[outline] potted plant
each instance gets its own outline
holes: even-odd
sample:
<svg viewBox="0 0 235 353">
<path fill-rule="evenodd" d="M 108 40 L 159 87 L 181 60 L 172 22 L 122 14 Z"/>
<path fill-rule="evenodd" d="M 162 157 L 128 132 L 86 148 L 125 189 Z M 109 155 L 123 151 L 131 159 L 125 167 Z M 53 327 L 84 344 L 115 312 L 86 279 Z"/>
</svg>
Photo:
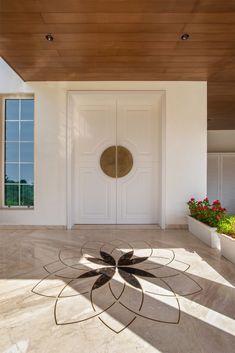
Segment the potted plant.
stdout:
<svg viewBox="0 0 235 353">
<path fill-rule="evenodd" d="M 219 235 L 221 243 L 221 252 L 224 257 L 235 264 L 235 216 L 230 216 L 228 215 L 219 221 L 217 228 L 217 231 Z"/>
<path fill-rule="evenodd" d="M 210 247 L 220 249 L 220 240 L 218 235 L 216 231 L 216 228 L 219 222 L 225 215 L 226 209 L 221 207 L 221 204 L 219 200 L 215 200 L 211 205 L 207 197 L 202 201 L 198 201 L 193 198 L 191 198 L 188 203 L 187 202 L 190 212 L 190 216 L 187 216 L 188 220 L 189 231 L 196 236 Z"/>
</svg>

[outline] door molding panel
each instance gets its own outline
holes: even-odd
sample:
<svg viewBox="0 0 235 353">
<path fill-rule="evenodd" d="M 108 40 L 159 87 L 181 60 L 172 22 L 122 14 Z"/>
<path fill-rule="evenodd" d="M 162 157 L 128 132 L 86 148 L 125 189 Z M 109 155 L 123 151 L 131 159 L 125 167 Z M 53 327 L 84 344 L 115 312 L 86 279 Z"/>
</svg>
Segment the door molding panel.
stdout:
<svg viewBox="0 0 235 353">
<path fill-rule="evenodd" d="M 138 171 L 139 177 L 146 178 L 148 184 L 152 184 L 152 191 L 158 187 L 159 202 L 153 198 L 152 213 L 153 224 L 156 219 L 156 211 L 159 215 L 158 220 L 162 229 L 165 229 L 165 200 L 166 196 L 165 185 L 165 125 L 165 91 L 153 91 L 68 91 L 67 96 L 67 130 L 66 141 L 67 149 L 66 154 L 67 174 L 67 228 L 71 229 L 75 222 L 74 216 L 77 212 L 74 195 L 78 195 L 79 200 L 76 204 L 83 203 L 83 207 L 91 207 L 92 211 L 90 215 L 94 220 L 97 216 L 97 224 L 109 224 L 118 223 L 128 224 L 132 223 L 139 224 L 146 223 L 144 215 L 138 216 L 138 206 L 132 207 L 128 202 L 122 208 L 117 207 L 120 202 L 124 202 L 128 194 L 135 194 L 131 187 L 131 179 Z M 133 167 L 127 175 L 116 180 L 116 200 L 111 201 L 110 194 L 115 186 L 115 179 L 109 177 L 104 174 L 99 164 L 100 157 L 103 151 L 110 146 L 115 144 L 123 146 L 133 153 L 134 163 Z M 89 205 L 89 200 L 78 194 L 81 180 L 86 175 L 85 182 L 95 174 L 100 178 L 99 190 L 104 187 L 106 196 L 102 205 L 97 208 L 93 205 Z M 77 113 L 81 107 L 85 108 L 85 114 L 90 114 L 89 119 L 94 121 L 97 139 L 93 145 L 88 143 L 75 145 L 82 135 L 81 130 L 86 136 L 95 134 L 87 128 L 84 121 L 75 122 L 79 118 Z M 135 129 L 136 118 L 141 120 L 141 110 L 144 112 L 149 111 L 148 123 L 145 123 L 144 135 L 145 139 L 140 143 L 139 129 Z M 104 137 L 100 140 L 97 120 L 92 117 L 92 111 L 98 111 L 105 112 L 101 117 L 107 126 L 107 130 Z M 159 137 L 159 148 L 151 155 L 151 142 L 154 138 L 154 131 L 151 120 L 154 114 L 158 114 L 159 118 L 154 120 L 158 125 Z M 79 147 L 79 181 L 74 179 L 74 166 L 77 162 L 75 152 Z M 158 112 L 154 111 L 148 100 L 153 98 L 158 102 L 157 108 Z M 87 215 L 79 215 L 79 223 L 87 224 Z M 115 101 L 118 97 L 120 104 L 116 106 L 116 122 L 113 116 Z M 116 134 L 110 134 L 110 125 L 116 125 Z M 98 160 L 95 170 L 91 171 L 89 164 Z M 159 171 L 156 178 L 150 168 Z M 97 104 L 90 106 L 91 96 Z M 84 104 L 77 104 L 80 96 Z M 136 103 L 136 98 L 141 97 L 140 103 Z M 151 188 L 145 190 L 146 197 Z M 135 201 L 138 205 L 138 194 Z M 118 138 L 122 129 L 121 139 Z M 130 104 L 133 97 L 134 104 Z M 88 188 L 88 192 L 94 192 Z M 146 202 L 142 199 L 142 203 Z M 147 223 L 150 223 L 148 218 Z"/>
</svg>

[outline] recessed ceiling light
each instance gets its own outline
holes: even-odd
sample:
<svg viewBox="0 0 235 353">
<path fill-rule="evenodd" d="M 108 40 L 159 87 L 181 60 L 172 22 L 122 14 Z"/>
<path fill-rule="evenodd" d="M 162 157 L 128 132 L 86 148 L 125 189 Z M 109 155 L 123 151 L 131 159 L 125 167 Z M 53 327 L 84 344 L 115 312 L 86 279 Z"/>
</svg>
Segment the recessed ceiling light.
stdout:
<svg viewBox="0 0 235 353">
<path fill-rule="evenodd" d="M 47 41 L 53 41 L 54 39 L 52 35 L 51 34 L 47 34 L 45 37 Z"/>
<path fill-rule="evenodd" d="M 181 36 L 181 40 L 188 40 L 189 38 L 189 34 L 185 33 Z"/>
</svg>

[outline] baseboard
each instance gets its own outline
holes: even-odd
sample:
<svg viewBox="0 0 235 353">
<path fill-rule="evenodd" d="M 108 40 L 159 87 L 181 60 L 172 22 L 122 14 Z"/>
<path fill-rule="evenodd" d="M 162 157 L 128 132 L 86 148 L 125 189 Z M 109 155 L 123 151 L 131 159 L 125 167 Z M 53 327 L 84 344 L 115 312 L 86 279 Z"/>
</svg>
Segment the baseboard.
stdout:
<svg viewBox="0 0 235 353">
<path fill-rule="evenodd" d="M 66 226 L 58 225 L 1 225 L 0 223 L 0 230 L 57 230 L 64 230 L 68 228 Z"/>
<path fill-rule="evenodd" d="M 75 225 L 71 228 L 74 230 L 119 230 L 159 230 L 161 229 L 159 225 L 157 224 L 145 224 L 147 225 L 141 224 L 132 224 L 134 225 L 127 224 L 123 224 L 115 225 L 117 224 L 109 225 L 103 225 L 99 224 L 95 225 L 94 224 L 90 225 L 86 225 L 82 224 L 80 225 Z"/>
<path fill-rule="evenodd" d="M 149 224 L 143 225 L 144 224 L 128 225 L 101 225 L 97 224 L 99 225 L 74 225 L 71 230 L 127 230 L 161 230 L 161 227 L 157 224 L 152 224 L 154 225 Z M 68 228 L 64 225 L 1 225 L 0 223 L 0 230 L 65 230 Z M 168 224 L 165 229 L 188 229 L 188 225 L 186 224 Z"/>
<path fill-rule="evenodd" d="M 166 224 L 166 229 L 188 229 L 188 225 L 186 224 L 168 224 L 167 226 Z"/>
</svg>

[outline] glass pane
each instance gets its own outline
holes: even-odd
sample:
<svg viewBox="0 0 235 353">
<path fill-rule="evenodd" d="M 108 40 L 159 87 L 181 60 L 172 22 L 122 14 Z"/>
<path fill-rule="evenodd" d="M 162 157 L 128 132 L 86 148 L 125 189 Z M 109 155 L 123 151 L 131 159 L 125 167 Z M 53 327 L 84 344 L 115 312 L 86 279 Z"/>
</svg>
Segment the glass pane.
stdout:
<svg viewBox="0 0 235 353">
<path fill-rule="evenodd" d="M 21 143 L 20 146 L 20 161 L 23 162 L 33 162 L 34 157 L 33 154 L 34 154 L 33 147 L 33 143 Z"/>
<path fill-rule="evenodd" d="M 5 167 L 5 183 L 15 183 L 19 182 L 19 165 L 17 164 L 6 164 Z"/>
<path fill-rule="evenodd" d="M 8 120 L 19 120 L 19 100 L 17 99 L 8 99 L 5 101 L 6 107 L 6 115 L 5 119 Z"/>
<path fill-rule="evenodd" d="M 18 162 L 19 160 L 19 143 L 11 142 L 7 143 L 5 143 L 5 161 L 8 162 Z"/>
<path fill-rule="evenodd" d="M 32 99 L 24 99 L 22 100 L 21 101 L 21 120 L 33 120 L 34 118 L 34 100 Z"/>
<path fill-rule="evenodd" d="M 20 167 L 20 183 L 23 184 L 33 184 L 34 176 L 34 169 L 33 164 L 21 164 Z"/>
<path fill-rule="evenodd" d="M 34 200 L 34 190 L 33 186 L 34 178 L 34 168 L 33 164 L 34 158 L 34 122 L 33 124 L 34 116 L 34 99 L 7 99 L 5 105 L 5 206 L 33 206 Z"/>
<path fill-rule="evenodd" d="M 10 141 L 19 141 L 19 122 L 6 121 L 6 133 L 5 140 Z"/>
<path fill-rule="evenodd" d="M 20 189 L 21 205 L 24 206 L 33 206 L 34 202 L 33 203 L 34 195 L 34 191 L 33 186 L 27 185 L 22 185 L 21 184 Z"/>
<path fill-rule="evenodd" d="M 5 185 L 5 205 L 8 206 L 15 206 L 19 205 L 19 186 L 17 185 Z"/>
<path fill-rule="evenodd" d="M 21 141 L 33 141 L 34 139 L 34 126 L 33 122 L 21 122 L 20 137 Z"/>
</svg>

